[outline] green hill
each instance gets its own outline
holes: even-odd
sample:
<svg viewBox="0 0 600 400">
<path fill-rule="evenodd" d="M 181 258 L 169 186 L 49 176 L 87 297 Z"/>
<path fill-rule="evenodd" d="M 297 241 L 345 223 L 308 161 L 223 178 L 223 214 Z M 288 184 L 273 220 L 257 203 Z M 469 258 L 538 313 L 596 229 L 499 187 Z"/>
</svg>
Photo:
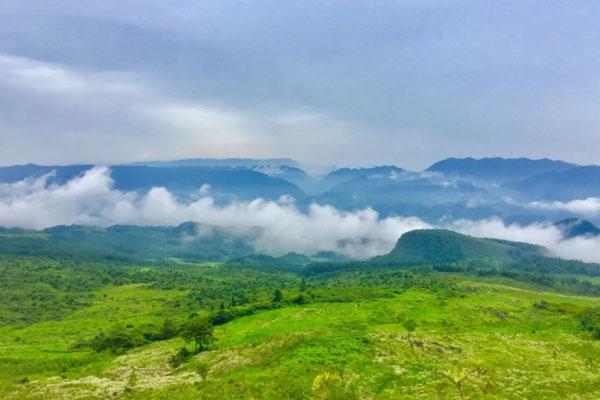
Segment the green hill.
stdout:
<svg viewBox="0 0 600 400">
<path fill-rule="evenodd" d="M 447 230 L 433 229 L 431 230 L 417 230 L 406 233 L 398 241 L 395 247 L 390 253 L 374 260 L 388 262 L 396 262 L 402 264 L 428 264 L 451 263 L 469 260 L 511 260 L 531 256 L 543 256 L 547 254 L 547 250 L 543 247 L 522 243 L 495 239 L 477 238 Z"/>
<path fill-rule="evenodd" d="M 259 233 L 258 228 L 249 228 L 245 230 L 188 222 L 174 227 L 119 225 L 101 227 L 78 225 L 58 226 L 39 231 L 8 229 L 0 232 L 0 254 L 19 256 L 45 256 L 57 258 L 102 259 L 138 261 L 151 260 L 163 260 L 173 258 L 198 261 L 208 261 L 223 260 L 233 257 L 240 257 L 254 252 L 251 242 Z"/>
</svg>

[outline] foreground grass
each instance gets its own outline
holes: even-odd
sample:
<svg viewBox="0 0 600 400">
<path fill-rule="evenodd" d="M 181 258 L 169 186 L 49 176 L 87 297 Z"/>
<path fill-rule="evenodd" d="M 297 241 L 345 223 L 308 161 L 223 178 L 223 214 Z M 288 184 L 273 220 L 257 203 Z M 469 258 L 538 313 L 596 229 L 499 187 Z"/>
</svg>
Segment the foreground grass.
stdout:
<svg viewBox="0 0 600 400">
<path fill-rule="evenodd" d="M 186 294 L 181 291 L 152 289 L 143 285 L 130 285 L 98 290 L 91 305 L 76 311 L 59 321 L 43 322 L 20 328 L 0 328 L 0 397 L 18 399 L 79 398 L 184 399 L 337 398 L 341 399 L 488 398 L 517 399 L 600 399 L 600 344 L 580 330 L 575 315 L 581 307 L 600 306 L 600 299 L 558 295 L 464 280 L 454 292 L 412 288 L 404 291 L 388 289 L 385 296 L 342 302 L 312 303 L 275 309 L 240 318 L 217 328 L 217 340 L 211 349 L 196 356 L 178 368 L 169 365 L 169 358 L 185 344 L 179 338 L 154 343 L 117 356 L 74 346 L 82 339 L 116 324 L 128 330 L 156 326 L 167 316 L 175 315 L 172 303 Z M 533 306 L 541 300 L 554 306 L 548 309 Z"/>
</svg>

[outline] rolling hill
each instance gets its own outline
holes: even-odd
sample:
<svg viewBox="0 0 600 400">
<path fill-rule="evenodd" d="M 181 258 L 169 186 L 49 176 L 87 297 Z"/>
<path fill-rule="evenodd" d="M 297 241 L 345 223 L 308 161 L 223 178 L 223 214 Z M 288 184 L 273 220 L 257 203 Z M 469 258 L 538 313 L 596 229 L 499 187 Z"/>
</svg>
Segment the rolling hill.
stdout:
<svg viewBox="0 0 600 400">
<path fill-rule="evenodd" d="M 252 240 L 261 232 L 257 228 L 239 229 L 218 227 L 189 222 L 173 227 L 118 225 L 107 227 L 101 227 L 77 225 L 52 227 L 41 231 L 33 231 L 17 229 L 0 229 L 0 254 L 7 256 L 47 256 L 58 258 L 97 260 L 102 259 L 135 261 L 164 260 L 176 258 L 192 261 L 205 261 L 224 260 L 234 257 L 239 257 L 253 253 Z"/>
</svg>

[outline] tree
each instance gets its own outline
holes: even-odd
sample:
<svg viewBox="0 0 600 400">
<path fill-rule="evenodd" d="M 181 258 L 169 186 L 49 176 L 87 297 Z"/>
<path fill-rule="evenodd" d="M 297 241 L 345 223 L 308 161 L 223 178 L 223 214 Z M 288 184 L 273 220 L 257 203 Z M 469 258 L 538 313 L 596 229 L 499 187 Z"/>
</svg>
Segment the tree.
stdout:
<svg viewBox="0 0 600 400">
<path fill-rule="evenodd" d="M 201 377 L 203 382 L 205 382 L 207 380 L 209 372 L 209 365 L 205 363 L 201 363 L 196 366 L 196 373 Z"/>
<path fill-rule="evenodd" d="M 301 281 L 299 288 L 300 291 L 305 291 L 307 288 L 307 284 L 304 278 Z"/>
<path fill-rule="evenodd" d="M 280 289 L 276 289 L 274 293 L 273 300 L 273 302 L 277 303 L 282 301 L 283 300 L 283 296 L 281 291 Z"/>
<path fill-rule="evenodd" d="M 402 324 L 404 327 L 409 333 L 409 335 L 416 330 L 417 326 L 417 324 L 414 320 L 410 319 L 402 321 Z"/>
<path fill-rule="evenodd" d="M 214 341 L 213 330 L 213 326 L 208 316 L 199 316 L 191 319 L 184 325 L 181 334 L 183 339 L 187 342 L 195 341 L 195 354 L 205 349 L 208 345 Z"/>
</svg>

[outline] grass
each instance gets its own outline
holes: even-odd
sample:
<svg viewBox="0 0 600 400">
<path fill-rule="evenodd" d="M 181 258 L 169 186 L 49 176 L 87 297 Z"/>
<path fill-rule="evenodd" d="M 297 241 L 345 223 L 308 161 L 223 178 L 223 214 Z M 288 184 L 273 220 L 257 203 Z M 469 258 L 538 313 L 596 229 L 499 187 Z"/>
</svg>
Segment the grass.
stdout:
<svg viewBox="0 0 600 400">
<path fill-rule="evenodd" d="M 259 399 L 263 398 L 418 399 L 502 398 L 507 399 L 600 399 L 600 344 L 580 329 L 575 316 L 584 307 L 600 306 L 600 299 L 537 292 L 500 285 L 464 280 L 451 293 L 421 288 L 402 290 L 387 288 L 377 297 L 361 296 L 354 301 L 310 303 L 261 312 L 232 321 L 216 328 L 217 340 L 210 350 L 193 357 L 190 361 L 175 369 L 167 361 L 184 343 L 179 338 L 153 343 L 120 355 L 100 353 L 74 347 L 83 338 L 117 325 L 127 329 L 141 329 L 158 326 L 166 316 L 186 317 L 172 307 L 173 302 L 185 296 L 185 291 L 152 289 L 144 285 L 129 285 L 96 290 L 92 305 L 74 311 L 61 320 L 41 322 L 21 328 L 7 327 L 0 328 L 0 397 L 10 399 L 86 398 L 177 399 Z M 541 300 L 557 306 L 545 309 L 533 306 Z M 407 331 L 408 319 L 417 323 L 414 332 Z M 313 292 L 341 289 L 308 289 L 307 298 Z M 206 380 L 201 375 L 208 368 Z"/>
</svg>

